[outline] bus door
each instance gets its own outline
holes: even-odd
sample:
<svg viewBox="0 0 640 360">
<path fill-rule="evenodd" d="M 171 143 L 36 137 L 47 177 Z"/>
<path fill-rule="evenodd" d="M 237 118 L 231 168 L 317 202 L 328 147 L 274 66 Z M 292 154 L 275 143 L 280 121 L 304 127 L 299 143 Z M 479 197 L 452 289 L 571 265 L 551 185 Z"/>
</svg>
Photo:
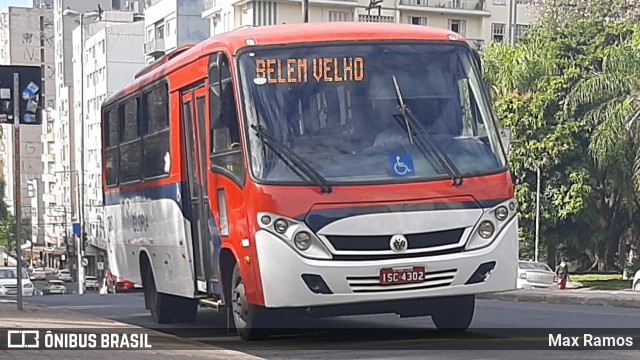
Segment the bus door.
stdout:
<svg viewBox="0 0 640 360">
<path fill-rule="evenodd" d="M 213 264 L 214 258 L 214 246 L 209 222 L 213 220 L 207 188 L 208 168 L 207 162 L 208 158 L 206 133 L 207 135 L 207 89 L 203 82 L 201 86 L 182 92 L 181 96 L 182 112 L 182 121 L 184 133 L 185 154 L 186 166 L 185 173 L 188 182 L 189 204 L 191 227 L 192 245 L 194 253 L 194 271 L 196 275 L 196 290 L 212 294 L 214 282 L 218 281 L 217 264 Z"/>
</svg>

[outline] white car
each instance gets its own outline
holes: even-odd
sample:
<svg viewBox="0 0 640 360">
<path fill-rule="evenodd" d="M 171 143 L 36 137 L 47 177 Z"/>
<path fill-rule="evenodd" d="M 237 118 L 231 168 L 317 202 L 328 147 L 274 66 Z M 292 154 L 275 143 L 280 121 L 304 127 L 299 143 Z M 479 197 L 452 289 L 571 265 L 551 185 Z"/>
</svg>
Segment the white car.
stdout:
<svg viewBox="0 0 640 360">
<path fill-rule="evenodd" d="M 49 280 L 46 287 L 46 294 L 66 294 L 67 290 L 62 280 Z"/>
<path fill-rule="evenodd" d="M 5 295 L 17 295 L 17 280 L 18 282 L 16 267 L 0 267 L 0 284 L 5 290 Z M 26 270 L 22 269 L 22 296 L 33 296 L 35 288 L 33 284 L 30 280 L 28 274 Z"/>
<path fill-rule="evenodd" d="M 56 277 L 59 280 L 67 282 L 71 282 L 72 280 L 71 274 L 69 270 L 68 270 L 62 269 L 64 270 L 59 270 Z"/>
<path fill-rule="evenodd" d="M 547 265 L 543 263 L 528 261 L 519 261 L 518 268 L 517 288 L 522 289 L 545 288 L 549 288 L 553 286 L 555 282 L 555 272 Z"/>
<path fill-rule="evenodd" d="M 640 270 L 639 270 L 635 273 L 634 278 L 632 284 L 632 288 L 635 292 L 636 291 L 640 292 Z"/>
<path fill-rule="evenodd" d="M 46 274 L 45 270 L 42 268 L 37 268 L 33 270 L 30 276 L 30 280 L 46 280 L 47 277 Z"/>
<path fill-rule="evenodd" d="M 100 284 L 98 280 L 95 276 L 87 276 L 85 277 L 85 281 L 84 288 L 85 292 L 89 289 L 96 291 L 98 291 L 100 287 Z"/>
</svg>

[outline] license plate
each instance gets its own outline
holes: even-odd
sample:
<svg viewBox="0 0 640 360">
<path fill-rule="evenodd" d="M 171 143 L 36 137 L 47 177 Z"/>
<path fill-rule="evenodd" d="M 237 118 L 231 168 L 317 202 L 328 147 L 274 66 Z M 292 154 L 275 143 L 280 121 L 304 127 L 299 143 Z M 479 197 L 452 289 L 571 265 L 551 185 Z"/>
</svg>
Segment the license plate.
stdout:
<svg viewBox="0 0 640 360">
<path fill-rule="evenodd" d="M 425 281 L 424 275 L 425 273 L 425 267 L 414 267 L 412 268 L 389 268 L 381 269 L 380 274 L 380 281 L 381 285 L 392 285 L 403 284 L 420 283 Z"/>
</svg>

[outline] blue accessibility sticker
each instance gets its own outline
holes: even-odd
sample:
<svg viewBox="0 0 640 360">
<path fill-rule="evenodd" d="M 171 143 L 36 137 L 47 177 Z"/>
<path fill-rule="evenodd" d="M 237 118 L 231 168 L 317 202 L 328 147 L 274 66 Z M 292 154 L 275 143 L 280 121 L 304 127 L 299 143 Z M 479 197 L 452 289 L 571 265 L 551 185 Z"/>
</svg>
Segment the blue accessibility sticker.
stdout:
<svg viewBox="0 0 640 360">
<path fill-rule="evenodd" d="M 407 154 L 396 154 L 390 156 L 391 172 L 394 177 L 411 176 L 415 176 L 415 171 L 411 155 Z"/>
</svg>

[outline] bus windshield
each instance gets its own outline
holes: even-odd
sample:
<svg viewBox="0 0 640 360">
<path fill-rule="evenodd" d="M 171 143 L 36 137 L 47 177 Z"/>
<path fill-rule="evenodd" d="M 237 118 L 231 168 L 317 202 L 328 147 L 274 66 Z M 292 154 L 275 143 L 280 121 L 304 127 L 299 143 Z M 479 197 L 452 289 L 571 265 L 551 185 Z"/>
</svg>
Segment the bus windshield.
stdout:
<svg viewBox="0 0 640 360">
<path fill-rule="evenodd" d="M 239 62 L 250 147 L 251 170 L 256 180 L 277 183 L 319 183 L 348 183 L 418 181 L 451 177 L 453 173 L 465 177 L 495 172 L 505 167 L 505 161 L 489 103 L 484 94 L 481 79 L 473 63 L 471 50 L 462 44 L 428 42 L 386 43 L 361 43 L 344 45 L 284 46 L 275 48 L 253 49 L 240 55 Z"/>
</svg>

